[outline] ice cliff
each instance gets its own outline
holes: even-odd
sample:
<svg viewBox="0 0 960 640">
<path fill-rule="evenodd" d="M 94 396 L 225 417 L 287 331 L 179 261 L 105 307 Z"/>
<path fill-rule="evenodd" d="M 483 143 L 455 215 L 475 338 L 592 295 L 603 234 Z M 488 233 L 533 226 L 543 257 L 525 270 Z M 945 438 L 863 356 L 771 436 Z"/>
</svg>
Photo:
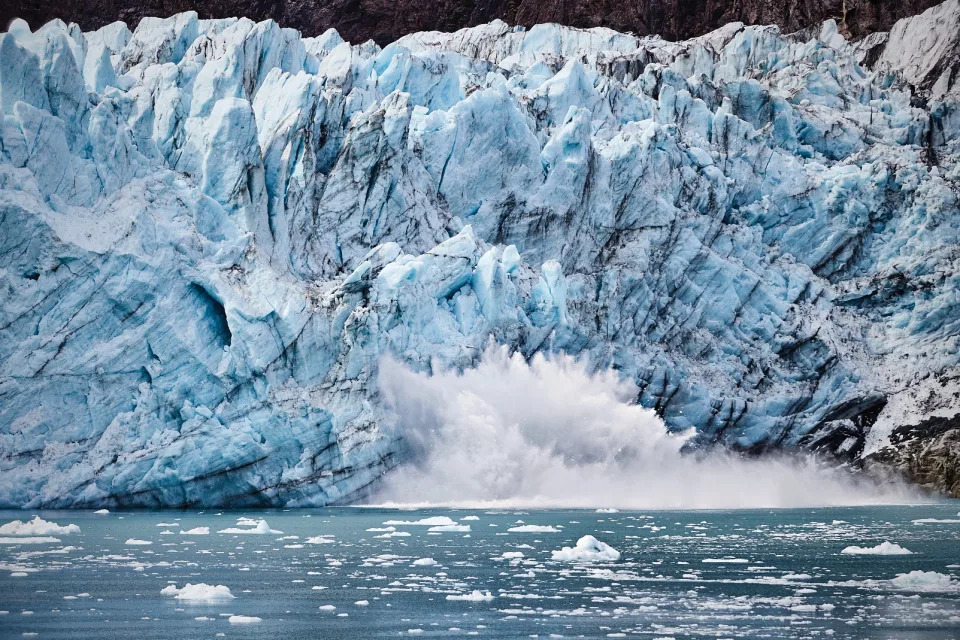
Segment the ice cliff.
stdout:
<svg viewBox="0 0 960 640">
<path fill-rule="evenodd" d="M 354 500 L 401 459 L 403 448 L 377 393 L 378 362 L 388 353 L 416 370 L 472 366 L 492 341 L 524 353 L 562 352 L 583 357 L 596 369 L 611 367 L 640 387 L 639 402 L 658 411 L 672 429 L 697 428 L 699 441 L 753 451 L 802 445 L 852 460 L 884 448 L 892 431 L 909 423 L 960 414 L 960 118 L 957 62 L 960 2 L 951 0 L 884 33 L 848 43 L 832 21 L 803 34 L 734 24 L 685 42 L 542 24 L 527 30 L 496 22 L 451 33 L 416 33 L 382 49 L 371 42 L 351 46 L 332 31 L 311 39 L 269 21 L 200 20 L 192 13 L 142 21 L 133 32 L 119 22 L 90 33 L 55 20 L 33 33 L 19 20 L 0 39 L 0 506 L 314 505 Z"/>
</svg>

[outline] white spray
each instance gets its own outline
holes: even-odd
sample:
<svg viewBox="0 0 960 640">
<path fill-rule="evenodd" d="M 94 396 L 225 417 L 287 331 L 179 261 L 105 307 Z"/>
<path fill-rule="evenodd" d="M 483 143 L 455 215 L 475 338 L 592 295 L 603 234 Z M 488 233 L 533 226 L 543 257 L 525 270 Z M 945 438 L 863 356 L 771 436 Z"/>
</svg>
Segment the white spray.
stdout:
<svg viewBox="0 0 960 640">
<path fill-rule="evenodd" d="M 380 385 L 388 406 L 392 407 L 411 453 L 410 461 L 389 475 L 374 502 L 386 504 L 527 507 L 730 508 L 847 505 L 908 501 L 916 498 L 903 488 L 874 486 L 869 480 L 818 465 L 809 458 L 749 460 L 721 452 L 697 458 L 679 453 L 692 432 L 670 433 L 657 414 L 634 403 L 638 390 L 631 383 L 621 381 L 613 371 L 590 374 L 584 364 L 566 356 L 534 357 L 530 363 L 501 349 L 489 349 L 477 367 L 459 373 L 451 371 L 428 375 L 416 373 L 389 359 L 381 364 Z"/>
</svg>

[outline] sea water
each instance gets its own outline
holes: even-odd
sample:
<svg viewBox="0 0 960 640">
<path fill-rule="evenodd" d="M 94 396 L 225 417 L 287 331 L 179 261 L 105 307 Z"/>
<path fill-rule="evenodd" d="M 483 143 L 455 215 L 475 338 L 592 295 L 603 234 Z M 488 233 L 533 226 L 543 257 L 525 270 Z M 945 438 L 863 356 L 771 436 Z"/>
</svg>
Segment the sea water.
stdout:
<svg viewBox="0 0 960 640">
<path fill-rule="evenodd" d="M 0 524 L 36 516 L 70 530 L 0 536 L 0 633 L 1 637 L 173 639 L 207 638 L 358 639 L 404 636 L 506 638 L 939 638 L 960 638 L 960 503 L 943 502 L 922 505 L 805 509 L 709 511 L 475 510 L 395 510 L 376 508 L 244 511 L 0 512 Z M 553 559 L 553 551 L 572 546 L 588 534 L 620 551 L 619 561 L 578 563 Z M 876 548 L 889 553 L 895 544 L 912 553 L 897 555 L 843 553 L 849 547 Z"/>
</svg>

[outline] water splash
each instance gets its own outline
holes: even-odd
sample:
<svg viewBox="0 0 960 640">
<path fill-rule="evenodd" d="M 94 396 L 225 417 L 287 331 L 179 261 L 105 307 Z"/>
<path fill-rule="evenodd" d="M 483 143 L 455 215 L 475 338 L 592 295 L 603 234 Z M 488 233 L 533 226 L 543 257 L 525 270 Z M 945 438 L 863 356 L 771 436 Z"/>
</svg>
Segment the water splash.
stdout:
<svg viewBox="0 0 960 640">
<path fill-rule="evenodd" d="M 681 448 L 694 432 L 670 433 L 656 413 L 635 404 L 637 389 L 611 371 L 590 373 L 584 364 L 568 356 L 535 357 L 529 362 L 503 349 L 490 348 L 476 367 L 462 372 L 443 371 L 430 375 L 413 372 L 390 359 L 381 363 L 380 386 L 387 404 L 394 412 L 410 454 L 408 462 L 388 476 L 374 502 L 391 504 L 495 507 L 741 508 L 846 505 L 915 501 L 916 497 L 904 488 L 892 485 L 878 486 L 872 480 L 819 464 L 812 457 L 748 459 L 722 452 L 697 457 L 681 454 Z"/>
</svg>

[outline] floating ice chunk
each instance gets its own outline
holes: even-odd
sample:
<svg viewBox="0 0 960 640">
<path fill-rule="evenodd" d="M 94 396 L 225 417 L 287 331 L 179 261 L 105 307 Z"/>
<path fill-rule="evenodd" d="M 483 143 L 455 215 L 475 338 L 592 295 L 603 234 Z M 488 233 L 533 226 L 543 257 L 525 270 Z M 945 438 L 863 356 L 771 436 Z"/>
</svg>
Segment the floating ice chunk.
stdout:
<svg viewBox="0 0 960 640">
<path fill-rule="evenodd" d="M 397 529 L 391 525 L 387 527 L 374 527 L 366 529 L 367 532 L 389 532 L 394 531 Z"/>
<path fill-rule="evenodd" d="M 161 595 L 170 596 L 179 600 L 192 601 L 211 601 L 230 600 L 235 598 L 228 587 L 221 585 L 210 585 L 203 583 L 194 584 L 188 583 L 183 588 L 179 588 L 175 585 L 169 585 L 161 590 Z"/>
<path fill-rule="evenodd" d="M 724 558 L 707 558 L 702 560 L 703 563 L 718 564 L 745 564 L 749 562 L 749 560 L 741 558 L 726 557 Z"/>
<path fill-rule="evenodd" d="M 32 520 L 25 522 L 19 520 L 15 520 L 0 526 L 0 535 L 23 535 L 42 536 L 55 534 L 56 535 L 66 535 L 80 532 L 79 526 L 75 524 L 70 524 L 62 526 L 55 523 L 44 520 L 38 516 L 34 516 Z"/>
<path fill-rule="evenodd" d="M 322 605 L 318 607 L 318 610 L 323 611 L 334 611 L 336 608 L 336 606 L 327 604 L 329 605 Z"/>
<path fill-rule="evenodd" d="M 248 525 L 254 524 L 253 528 L 248 528 L 232 527 L 218 531 L 218 533 L 225 534 L 254 534 L 258 535 L 271 534 L 282 534 L 282 531 L 271 529 L 266 521 L 262 519 L 257 521 L 252 521 L 243 517 L 237 524 Z"/>
<path fill-rule="evenodd" d="M 477 516 L 471 515 L 463 517 L 459 520 L 464 521 L 478 521 L 480 518 Z"/>
<path fill-rule="evenodd" d="M 429 557 L 421 558 L 416 560 L 411 564 L 414 566 L 434 566 L 438 564 L 437 561 Z"/>
<path fill-rule="evenodd" d="M 309 544 L 334 544 L 335 540 L 327 534 L 326 535 L 322 535 L 308 538 L 305 542 Z"/>
<path fill-rule="evenodd" d="M 0 537 L 0 544 L 37 544 L 56 543 L 60 542 L 60 539 L 54 537 L 42 536 L 37 537 Z"/>
<path fill-rule="evenodd" d="M 254 616 L 235 615 L 231 615 L 228 619 L 229 624 L 250 624 L 262 622 L 262 618 Z"/>
<path fill-rule="evenodd" d="M 133 538 L 129 538 L 125 541 L 125 545 L 136 546 L 144 546 L 151 545 L 152 541 L 145 540 Z"/>
<path fill-rule="evenodd" d="M 105 509 L 101 509 L 94 511 L 95 516 L 96 515 L 106 515 L 110 513 L 110 511 L 109 510 L 104 508 Z"/>
<path fill-rule="evenodd" d="M 591 535 L 585 535 L 578 540 L 575 547 L 564 547 L 560 550 L 552 552 L 552 560 L 568 562 L 610 562 L 619 560 L 621 556 L 620 552 Z"/>
<path fill-rule="evenodd" d="M 359 600 L 354 603 L 357 606 L 367 606 L 369 605 L 369 601 L 367 600 Z"/>
<path fill-rule="evenodd" d="M 960 523 L 960 519 L 949 519 L 927 518 L 923 518 L 921 519 L 916 519 L 912 520 L 913 525 L 914 524 L 943 523 Z"/>
<path fill-rule="evenodd" d="M 897 544 L 885 541 L 873 547 L 848 546 L 841 551 L 842 554 L 853 555 L 908 555 L 914 553 L 909 550 Z"/>
<path fill-rule="evenodd" d="M 414 521 L 392 520 L 384 522 L 383 525 L 397 525 L 436 526 L 444 526 L 455 525 L 458 523 L 446 516 L 435 516 Z"/>
<path fill-rule="evenodd" d="M 551 525 L 522 525 L 508 528 L 508 532 L 529 533 L 539 533 L 558 532 L 561 530 Z"/>
<path fill-rule="evenodd" d="M 428 529 L 428 532 L 471 532 L 471 525 L 451 524 L 453 525 L 445 525 L 433 526 Z"/>
<path fill-rule="evenodd" d="M 960 590 L 960 582 L 956 581 L 952 576 L 933 571 L 914 570 L 908 573 L 899 574 L 891 580 L 892 585 L 898 589 L 914 591 L 930 591 L 935 592 L 956 591 Z"/>
<path fill-rule="evenodd" d="M 619 513 L 619 510 L 615 508 L 598 508 L 597 510 L 596 508 L 596 513 Z"/>
<path fill-rule="evenodd" d="M 480 602 L 493 600 L 495 596 L 494 596 L 488 591 L 482 592 L 479 590 L 474 590 L 468 594 L 455 594 L 446 596 L 446 600 L 457 601 L 461 601 Z"/>
<path fill-rule="evenodd" d="M 197 527 L 187 530 L 180 530 L 180 535 L 209 535 L 210 531 L 209 527 L 201 526 L 202 527 Z"/>
<path fill-rule="evenodd" d="M 374 538 L 379 539 L 383 539 L 397 537 L 408 537 L 411 535 L 409 532 L 401 531 L 394 531 L 374 536 Z"/>
</svg>

